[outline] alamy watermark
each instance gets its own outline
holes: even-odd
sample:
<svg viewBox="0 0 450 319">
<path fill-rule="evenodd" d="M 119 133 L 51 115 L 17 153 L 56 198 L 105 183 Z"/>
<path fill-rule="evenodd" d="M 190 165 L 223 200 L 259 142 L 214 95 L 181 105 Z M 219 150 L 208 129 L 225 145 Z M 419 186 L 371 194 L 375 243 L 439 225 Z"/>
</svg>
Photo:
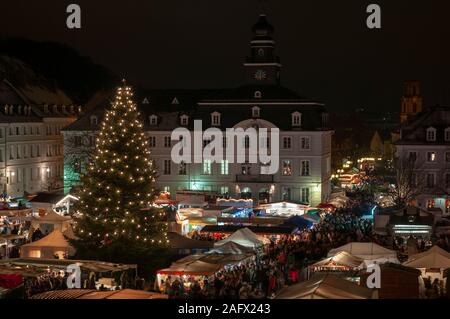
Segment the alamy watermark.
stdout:
<svg viewBox="0 0 450 319">
<path fill-rule="evenodd" d="M 229 128 L 224 132 L 217 128 L 209 128 L 203 132 L 202 120 L 195 120 L 193 133 L 189 130 L 185 128 L 178 128 L 173 131 L 171 137 L 172 141 L 178 141 L 172 149 L 171 156 L 173 162 L 177 164 L 190 164 L 192 163 L 201 164 L 207 161 L 211 163 L 221 163 L 226 160 L 229 164 L 261 164 L 260 174 L 265 175 L 272 175 L 277 173 L 279 169 L 279 129 L 275 128 L 258 128 L 258 130 L 252 127 L 247 129 L 239 128 Z"/>
</svg>

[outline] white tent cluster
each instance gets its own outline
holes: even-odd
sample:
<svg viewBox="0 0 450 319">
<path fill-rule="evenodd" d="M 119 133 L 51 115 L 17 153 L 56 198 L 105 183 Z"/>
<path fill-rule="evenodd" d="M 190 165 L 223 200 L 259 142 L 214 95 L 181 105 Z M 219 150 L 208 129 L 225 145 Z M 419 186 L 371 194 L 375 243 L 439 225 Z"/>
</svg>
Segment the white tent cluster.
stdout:
<svg viewBox="0 0 450 319">
<path fill-rule="evenodd" d="M 345 252 L 355 257 L 362 259 L 365 265 L 373 264 L 376 263 L 380 264 L 389 262 L 398 264 L 400 263 L 397 257 L 397 252 L 393 250 L 388 249 L 379 245 L 375 243 L 370 242 L 366 243 L 358 242 L 352 242 L 335 249 L 330 250 L 327 257 L 332 257 L 336 255 L 341 252 Z"/>
<path fill-rule="evenodd" d="M 226 244 L 231 242 L 239 245 L 245 247 L 255 249 L 261 247 L 270 242 L 268 239 L 257 235 L 247 228 L 244 228 L 237 231 L 230 236 L 216 243 L 213 247 L 218 248 Z"/>
</svg>

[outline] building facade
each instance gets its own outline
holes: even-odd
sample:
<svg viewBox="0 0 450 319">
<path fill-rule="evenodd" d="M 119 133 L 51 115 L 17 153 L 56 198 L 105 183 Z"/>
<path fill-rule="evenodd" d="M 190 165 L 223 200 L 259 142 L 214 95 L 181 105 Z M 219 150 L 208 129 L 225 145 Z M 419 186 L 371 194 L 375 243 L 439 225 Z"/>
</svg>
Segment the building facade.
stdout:
<svg viewBox="0 0 450 319">
<path fill-rule="evenodd" d="M 300 202 L 315 205 L 326 200 L 330 192 L 331 164 L 331 140 L 333 132 L 328 125 L 328 114 L 323 103 L 305 98 L 280 84 L 281 63 L 275 52 L 275 42 L 272 36 L 274 29 L 267 20 L 265 15 L 261 15 L 253 28 L 254 37 L 250 43 L 250 55 L 243 64 L 246 76 L 245 83 L 235 88 L 214 90 L 157 90 L 136 92 L 139 108 L 144 120 L 153 156 L 157 166 L 159 175 L 157 182 L 160 190 L 170 192 L 173 196 L 179 190 L 198 190 L 215 192 L 235 198 L 251 198 L 257 201 L 263 200 L 273 202 L 282 200 Z M 278 172 L 272 175 L 261 175 L 261 164 L 239 163 L 230 163 L 225 160 L 219 163 L 204 162 L 197 164 L 175 164 L 171 157 L 172 146 L 177 142 L 171 140 L 172 130 L 181 127 L 188 129 L 193 137 L 194 125 L 195 120 L 202 120 L 203 130 L 213 127 L 225 132 L 229 128 L 279 129 L 280 165 Z M 108 103 L 104 102 L 64 130 L 65 148 L 65 187 L 67 191 L 77 185 L 77 179 L 95 142 L 95 135 Z M 272 141 L 268 140 L 258 141 L 259 146 L 270 148 Z M 225 152 L 229 151 L 232 144 L 224 138 L 223 145 Z M 246 141 L 234 141 L 234 147 Z M 205 146 L 211 141 L 204 141 Z M 75 145 L 83 145 L 82 149 Z"/>
<path fill-rule="evenodd" d="M 450 213 L 450 108 L 446 107 L 434 106 L 426 109 L 406 124 L 402 126 L 400 140 L 396 142 L 397 152 L 400 159 L 412 162 L 415 182 L 422 192 L 417 198 L 417 205 L 423 209 L 440 208 L 443 213 Z"/>
<path fill-rule="evenodd" d="M 404 123 L 411 119 L 423 110 L 423 99 L 421 93 L 421 86 L 419 81 L 406 81 L 404 84 L 404 93 L 401 101 L 401 105 L 400 122 Z"/>
<path fill-rule="evenodd" d="M 3 79 L 0 83 L 0 187 L 2 192 L 12 197 L 20 197 L 26 194 L 34 194 L 44 191 L 57 191 L 62 189 L 63 184 L 63 165 L 64 161 L 63 154 L 63 139 L 61 133 L 61 129 L 75 121 L 80 111 L 79 107 L 59 105 L 37 105 L 29 101 L 24 94 L 7 81 Z"/>
</svg>

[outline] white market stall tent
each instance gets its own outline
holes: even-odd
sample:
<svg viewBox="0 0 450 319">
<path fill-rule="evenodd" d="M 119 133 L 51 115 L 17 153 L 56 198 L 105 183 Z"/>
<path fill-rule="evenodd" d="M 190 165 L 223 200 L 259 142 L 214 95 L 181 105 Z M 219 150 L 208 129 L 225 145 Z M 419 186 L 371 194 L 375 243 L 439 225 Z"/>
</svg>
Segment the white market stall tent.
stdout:
<svg viewBox="0 0 450 319">
<path fill-rule="evenodd" d="M 364 260 L 358 257 L 352 255 L 344 251 L 342 251 L 331 257 L 326 258 L 310 266 L 314 271 L 344 271 L 355 270 L 361 267 L 364 262 Z"/>
<path fill-rule="evenodd" d="M 225 239 L 215 243 L 214 247 L 217 248 L 227 243 L 232 242 L 236 243 L 242 246 L 252 248 L 257 248 L 269 243 L 270 241 L 266 238 L 257 235 L 247 228 L 242 228 L 237 231 Z"/>
<path fill-rule="evenodd" d="M 209 254 L 242 254 L 251 253 L 255 251 L 254 248 L 244 246 L 232 241 L 230 241 L 207 252 Z"/>
<path fill-rule="evenodd" d="M 32 228 L 35 229 L 39 228 L 43 234 L 48 230 L 48 234 L 49 233 L 55 230 L 59 230 L 60 232 L 64 232 L 71 226 L 72 218 L 68 217 L 62 216 L 51 210 L 46 213 L 46 215 L 38 217 L 34 217 L 32 221 Z"/>
<path fill-rule="evenodd" d="M 372 290 L 358 285 L 357 284 L 331 274 L 317 274 L 309 280 L 299 283 L 281 290 L 275 299 L 378 299 L 378 295 L 376 290 Z"/>
<path fill-rule="evenodd" d="M 444 271 L 450 268 L 450 253 L 437 246 L 434 246 L 428 250 L 428 251 L 416 254 L 411 256 L 407 261 L 403 263 L 403 266 L 419 269 L 421 272 L 423 278 L 430 277 L 432 281 L 436 279 L 440 280 L 444 280 Z"/>
<path fill-rule="evenodd" d="M 385 263 L 389 262 L 398 264 L 400 263 L 397 257 L 397 252 L 393 250 L 388 249 L 377 244 L 372 242 L 352 242 L 332 250 L 328 253 L 328 257 L 332 257 L 343 251 L 348 253 L 356 257 L 363 259 L 366 265 L 373 263 Z"/>
<path fill-rule="evenodd" d="M 52 233 L 37 241 L 21 246 L 21 253 L 20 251 L 21 258 L 33 258 L 50 259 L 54 259 L 57 255 L 59 259 L 64 259 L 75 254 L 75 250 L 69 243 L 59 229 L 52 232 Z"/>
</svg>

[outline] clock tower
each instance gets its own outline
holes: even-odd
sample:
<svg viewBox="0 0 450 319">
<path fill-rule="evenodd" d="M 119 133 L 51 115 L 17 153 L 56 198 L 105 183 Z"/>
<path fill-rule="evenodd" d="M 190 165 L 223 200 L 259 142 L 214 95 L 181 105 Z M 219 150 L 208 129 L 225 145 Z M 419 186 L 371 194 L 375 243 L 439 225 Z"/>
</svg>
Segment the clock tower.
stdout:
<svg viewBox="0 0 450 319">
<path fill-rule="evenodd" d="M 247 83 L 257 85 L 279 85 L 280 81 L 280 71 L 281 67 L 280 60 L 275 54 L 275 42 L 272 37 L 274 30 L 273 26 L 268 22 L 265 14 L 261 14 L 257 22 L 252 29 L 254 36 L 250 43 L 251 51 L 250 56 L 247 57 L 244 64 L 246 71 L 246 75 Z"/>
</svg>

